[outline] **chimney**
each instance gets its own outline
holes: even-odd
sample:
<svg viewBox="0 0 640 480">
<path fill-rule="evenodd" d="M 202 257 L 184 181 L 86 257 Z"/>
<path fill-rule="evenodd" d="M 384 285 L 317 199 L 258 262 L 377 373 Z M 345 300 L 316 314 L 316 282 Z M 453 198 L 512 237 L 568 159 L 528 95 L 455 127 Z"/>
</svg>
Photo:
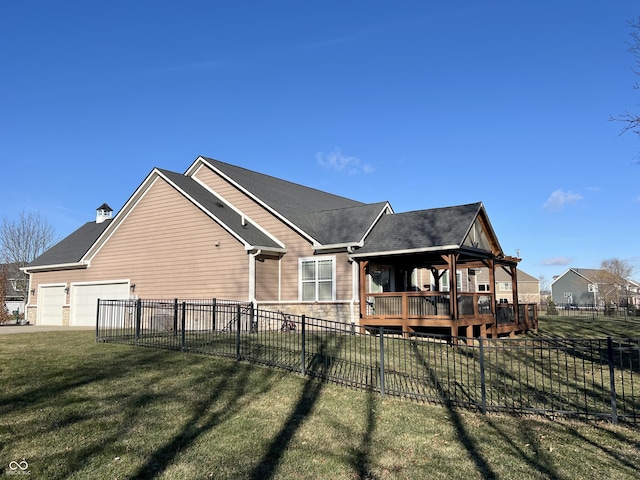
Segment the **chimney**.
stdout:
<svg viewBox="0 0 640 480">
<path fill-rule="evenodd" d="M 110 220 L 112 217 L 112 211 L 113 211 L 109 206 L 108 204 L 104 203 L 97 209 L 96 214 L 96 223 L 102 223 L 106 220 Z"/>
</svg>

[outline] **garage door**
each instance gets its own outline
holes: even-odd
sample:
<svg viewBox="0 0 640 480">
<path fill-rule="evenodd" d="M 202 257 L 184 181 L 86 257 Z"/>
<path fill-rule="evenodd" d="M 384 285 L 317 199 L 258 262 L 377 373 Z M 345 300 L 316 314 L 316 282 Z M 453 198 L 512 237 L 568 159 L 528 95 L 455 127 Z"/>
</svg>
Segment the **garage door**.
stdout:
<svg viewBox="0 0 640 480">
<path fill-rule="evenodd" d="M 37 309 L 37 319 L 36 323 L 40 325 L 63 325 L 63 306 L 66 300 L 65 285 L 57 286 L 41 286 L 38 288 Z"/>
<path fill-rule="evenodd" d="M 129 284 L 125 282 L 114 282 L 112 283 L 106 283 L 71 285 L 70 308 L 70 326 L 95 326 L 96 322 L 97 308 L 97 299 L 129 299 Z"/>
</svg>

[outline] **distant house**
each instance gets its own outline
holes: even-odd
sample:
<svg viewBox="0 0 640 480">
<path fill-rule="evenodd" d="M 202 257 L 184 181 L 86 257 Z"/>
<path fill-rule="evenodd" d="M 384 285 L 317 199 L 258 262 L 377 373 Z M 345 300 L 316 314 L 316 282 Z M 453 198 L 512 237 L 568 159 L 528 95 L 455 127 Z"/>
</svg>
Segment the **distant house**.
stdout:
<svg viewBox="0 0 640 480">
<path fill-rule="evenodd" d="M 517 279 L 518 284 L 517 289 L 519 303 L 528 304 L 532 303 L 539 304 L 541 299 L 540 285 L 540 281 L 534 277 L 519 269 Z M 495 283 L 496 301 L 499 303 L 513 303 L 513 293 L 512 278 L 507 272 L 502 269 L 495 270 Z M 487 270 L 481 270 L 476 274 L 469 277 L 473 279 L 475 287 L 475 291 L 480 292 L 489 291 L 489 278 Z"/>
<path fill-rule="evenodd" d="M 5 304 L 9 313 L 13 314 L 16 312 L 23 314 L 25 310 L 26 282 L 24 274 L 21 272 L 15 264 L 1 264 L 0 268 L 3 268 L 6 273 L 6 282 L 5 289 L 6 295 L 5 300 Z"/>
<path fill-rule="evenodd" d="M 115 217 L 107 204 L 99 206 L 95 221 L 88 222 L 23 269 L 30 275 L 28 317 L 35 324 L 95 325 L 97 299 L 158 298 L 216 298 L 248 301 L 259 307 L 351 323 L 370 329 L 381 325 L 400 328 L 403 333 L 433 329 L 476 336 L 510 334 L 536 328 L 534 311 L 512 305 L 510 314 L 497 324 L 495 306 L 499 297 L 491 280 L 487 291 L 479 291 L 467 281 L 469 269 L 493 279 L 504 272 L 511 283 L 511 299 L 519 299 L 518 259 L 504 255 L 482 202 L 396 214 L 388 201 L 366 204 L 205 157 L 198 157 L 183 174 L 154 168 Z"/>
<path fill-rule="evenodd" d="M 555 278 L 551 284 L 551 294 L 553 302 L 560 306 L 593 307 L 600 308 L 604 306 L 606 302 L 611 302 L 619 306 L 628 303 L 633 306 L 640 307 L 640 285 L 635 281 L 628 279 L 622 279 L 618 282 L 614 282 L 608 279 L 606 274 L 603 270 L 595 269 L 570 268 Z"/>
</svg>

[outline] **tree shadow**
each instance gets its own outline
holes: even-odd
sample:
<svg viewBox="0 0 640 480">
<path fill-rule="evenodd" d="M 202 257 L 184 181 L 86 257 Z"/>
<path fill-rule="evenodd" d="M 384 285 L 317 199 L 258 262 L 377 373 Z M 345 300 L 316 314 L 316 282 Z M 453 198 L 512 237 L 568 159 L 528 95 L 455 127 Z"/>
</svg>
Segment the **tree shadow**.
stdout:
<svg viewBox="0 0 640 480">
<path fill-rule="evenodd" d="M 326 340 L 322 341 L 317 352 L 313 356 L 308 369 L 309 373 L 313 375 L 307 378 L 296 405 L 285 421 L 281 429 L 271 442 L 267 450 L 260 461 L 250 473 L 249 478 L 253 480 L 267 480 L 273 477 L 286 451 L 287 447 L 297 432 L 313 411 L 320 394 L 326 383 L 321 377 L 330 371 L 336 359 L 336 355 L 340 350 L 343 341 L 340 337 L 332 346 Z"/>
<path fill-rule="evenodd" d="M 482 476 L 482 478 L 489 479 L 497 478 L 497 475 L 488 462 L 477 449 L 476 443 L 469 434 L 460 416 L 452 402 L 446 400 L 451 397 L 449 397 L 447 385 L 441 383 L 436 372 L 431 368 L 422 355 L 419 349 L 412 344 L 416 356 L 424 368 L 427 370 L 430 384 L 434 386 L 436 390 L 444 394 L 444 404 L 448 411 L 451 422 L 456 431 L 456 436 L 465 449 L 469 458 L 473 461 L 477 470 Z"/>
<path fill-rule="evenodd" d="M 375 414 L 376 397 L 378 394 L 372 391 L 367 391 L 366 421 L 366 427 L 359 445 L 357 449 L 351 454 L 350 463 L 357 473 L 357 478 L 361 480 L 374 480 L 377 478 L 372 472 L 372 458 L 371 453 L 374 433 L 376 429 L 377 421 Z"/>
</svg>

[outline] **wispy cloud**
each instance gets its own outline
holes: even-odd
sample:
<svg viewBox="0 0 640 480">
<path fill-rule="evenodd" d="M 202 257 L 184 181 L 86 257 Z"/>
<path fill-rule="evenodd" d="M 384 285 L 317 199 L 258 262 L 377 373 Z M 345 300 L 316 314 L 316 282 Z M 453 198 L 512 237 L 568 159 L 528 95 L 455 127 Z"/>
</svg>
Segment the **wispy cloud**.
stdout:
<svg viewBox="0 0 640 480">
<path fill-rule="evenodd" d="M 574 204 L 583 199 L 583 196 L 577 193 L 571 191 L 555 190 L 549 197 L 543 206 L 544 209 L 551 211 L 558 211 L 562 209 L 565 205 L 570 205 Z"/>
<path fill-rule="evenodd" d="M 319 164 L 326 169 L 332 170 L 352 175 L 352 174 L 363 173 L 367 174 L 373 172 L 374 168 L 368 164 L 363 164 L 358 157 L 344 155 L 339 147 L 335 147 L 333 151 L 329 153 L 320 152 L 316 153 L 316 159 Z"/>
<path fill-rule="evenodd" d="M 569 257 L 554 257 L 556 258 L 551 258 L 543 260 L 541 263 L 546 266 L 550 266 L 567 265 L 571 263 L 573 259 Z"/>
</svg>

